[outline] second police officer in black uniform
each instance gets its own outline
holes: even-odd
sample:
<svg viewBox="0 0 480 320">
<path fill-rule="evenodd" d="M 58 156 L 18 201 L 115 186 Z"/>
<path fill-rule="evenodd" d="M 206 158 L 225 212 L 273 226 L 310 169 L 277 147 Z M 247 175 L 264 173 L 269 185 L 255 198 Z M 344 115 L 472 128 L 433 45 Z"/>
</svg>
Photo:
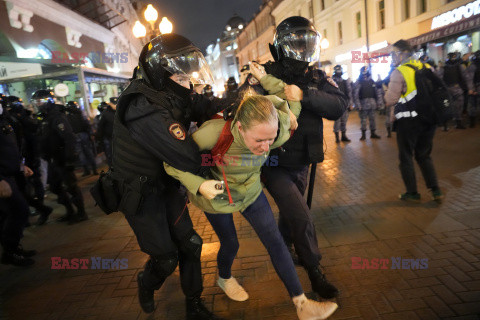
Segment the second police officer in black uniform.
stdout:
<svg viewBox="0 0 480 320">
<path fill-rule="evenodd" d="M 73 101 L 69 101 L 66 106 L 66 115 L 76 137 L 76 142 L 75 147 L 81 163 L 84 169 L 83 177 L 92 174 L 97 175 L 95 156 L 93 151 L 94 149 L 92 144 L 93 142 L 91 138 L 93 134 L 91 126 L 89 122 L 84 115 L 77 102 Z"/>
<path fill-rule="evenodd" d="M 332 78 L 338 86 L 342 92 L 348 99 L 348 108 L 352 108 L 353 104 L 352 85 L 349 79 L 345 80 L 342 78 L 343 72 L 342 68 L 339 64 L 334 67 L 334 72 Z M 339 143 L 340 141 L 345 142 L 350 142 L 351 140 L 347 137 L 346 132 L 346 126 L 350 110 L 347 109 L 339 119 L 335 120 L 334 125 L 334 130 L 336 142 Z M 339 136 L 339 131 L 341 131 L 341 139 Z"/>
<path fill-rule="evenodd" d="M 75 150 L 75 135 L 66 117 L 61 111 L 65 107 L 55 103 L 53 91 L 47 90 L 37 90 L 32 96 L 32 103 L 42 115 L 43 119 L 40 126 L 40 149 L 42 154 L 42 158 L 48 162 L 48 182 L 50 186 L 50 191 L 58 196 L 58 203 L 64 205 L 67 211 L 66 215 L 57 220 L 62 222 L 65 221 L 71 224 L 89 219 L 85 211 L 83 196 L 80 189 L 77 184 L 77 179 L 74 172 L 77 156 Z M 77 209 L 76 213 L 73 206 Z"/>
<path fill-rule="evenodd" d="M 142 308 L 147 314 L 154 311 L 154 291 L 158 290 L 179 264 L 181 286 L 186 298 L 187 319 L 219 319 L 206 309 L 200 297 L 203 290 L 200 259 L 203 239 L 194 231 L 186 203 L 186 197 L 178 182 L 165 173 L 163 162 L 182 170 L 198 173 L 201 168 L 201 158 L 196 144 L 186 133 L 191 121 L 204 121 L 220 110 L 211 106 L 211 101 L 203 95 L 193 93 L 192 81 L 204 84 L 211 79 L 210 72 L 202 54 L 188 39 L 176 34 L 165 34 L 152 39 L 142 50 L 136 76 L 119 98 L 114 126 L 113 151 L 113 165 L 114 177 L 124 182 L 119 209 L 126 217 L 136 236 L 141 249 L 150 256 L 144 271 L 138 274 L 139 300 Z"/>
<path fill-rule="evenodd" d="M 262 168 L 266 186 L 279 208 L 280 213 L 279 228 L 288 246 L 293 245 L 300 261 L 307 271 L 314 291 L 324 298 L 328 299 L 337 296 L 338 290 L 328 282 L 320 268 L 319 264 L 321 257 L 318 246 L 315 228 L 309 208 L 304 198 L 307 182 L 308 169 L 310 164 L 324 161 L 323 146 L 323 125 L 322 118 L 336 120 L 346 111 L 347 101 L 334 82 L 318 69 L 308 68 L 309 62 L 315 62 L 319 60 L 319 48 L 320 36 L 310 21 L 302 17 L 296 16 L 286 19 L 277 26 L 274 42 L 270 47 L 274 61 L 268 62 L 265 66 L 265 71 L 289 86 L 285 93 L 289 99 L 287 90 L 303 90 L 302 108 L 298 118 L 298 128 L 282 148 L 272 150 L 270 157 L 278 157 L 278 166 L 270 166 Z M 264 88 L 271 93 L 279 88 Z"/>
<path fill-rule="evenodd" d="M 11 264 L 17 266 L 27 266 L 32 265 L 35 261 L 30 257 L 37 253 L 33 250 L 23 250 L 20 244 L 24 229 L 28 220 L 29 212 L 29 207 L 18 182 L 25 176 L 32 174 L 31 170 L 25 167 L 22 173 L 22 158 L 17 139 L 18 137 L 6 113 L 6 103 L 4 94 L 0 94 L 0 201 L 0 244 L 3 250 L 1 258 L 1 264 Z"/>
<path fill-rule="evenodd" d="M 368 118 L 371 133 L 370 138 L 373 139 L 380 139 L 381 137 L 376 134 L 376 130 L 375 111 L 384 108 L 383 98 L 374 81 L 371 76 L 371 73 L 368 67 L 365 66 L 361 68 L 359 77 L 354 87 L 353 97 L 357 111 L 358 109 L 361 122 L 361 127 L 362 135 L 360 140 L 366 140 L 367 120 Z"/>
</svg>

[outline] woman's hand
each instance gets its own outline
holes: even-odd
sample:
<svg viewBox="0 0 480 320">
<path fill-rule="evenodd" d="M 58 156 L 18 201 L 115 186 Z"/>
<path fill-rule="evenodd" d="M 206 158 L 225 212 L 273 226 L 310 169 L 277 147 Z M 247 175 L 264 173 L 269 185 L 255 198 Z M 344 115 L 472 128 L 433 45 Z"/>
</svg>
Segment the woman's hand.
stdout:
<svg viewBox="0 0 480 320">
<path fill-rule="evenodd" d="M 256 79 L 260 81 L 264 76 L 266 76 L 265 68 L 259 64 L 255 62 L 250 62 L 250 72 Z"/>
<path fill-rule="evenodd" d="M 24 176 L 27 177 L 31 177 L 33 175 L 33 171 L 27 166 L 24 166 Z"/>
<path fill-rule="evenodd" d="M 296 130 L 298 126 L 297 118 L 296 117 L 292 112 L 293 111 L 289 110 L 290 124 L 290 130 Z"/>
<path fill-rule="evenodd" d="M 207 180 L 200 185 L 198 192 L 204 197 L 209 200 L 213 199 L 216 196 L 224 192 L 222 181 L 214 180 Z M 218 187 L 221 186 L 221 188 Z"/>
</svg>

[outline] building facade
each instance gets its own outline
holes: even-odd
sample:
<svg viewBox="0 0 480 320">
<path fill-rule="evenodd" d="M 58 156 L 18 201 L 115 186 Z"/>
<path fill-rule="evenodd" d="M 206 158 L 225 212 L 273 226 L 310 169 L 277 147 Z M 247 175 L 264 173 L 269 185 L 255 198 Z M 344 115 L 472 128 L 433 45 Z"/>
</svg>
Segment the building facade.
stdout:
<svg viewBox="0 0 480 320">
<path fill-rule="evenodd" d="M 213 86 L 213 89 L 216 95 L 221 96 L 225 90 L 225 84 L 229 77 L 234 77 L 237 83 L 240 81 L 239 64 L 236 54 L 238 47 L 238 35 L 245 26 L 245 20 L 235 14 L 227 23 L 220 37 L 216 42 L 209 45 L 206 50 L 206 60 L 210 67 L 215 82 Z"/>
<path fill-rule="evenodd" d="M 251 21 L 247 24 L 242 32 L 238 36 L 238 45 L 237 56 L 239 61 L 239 65 L 242 66 L 246 64 L 250 61 L 256 61 L 262 64 L 272 59 L 269 47 L 269 43 L 272 43 L 275 32 L 275 20 L 272 14 L 273 9 L 282 1 L 280 0 L 272 0 L 268 1 L 264 1 L 262 5 Z M 245 75 L 242 76 L 242 82 L 244 81 Z"/>
<path fill-rule="evenodd" d="M 93 116 L 95 112 L 94 108 L 101 100 L 105 100 L 112 96 L 117 96 L 127 81 L 138 61 L 138 57 L 142 46 L 140 40 L 134 38 L 131 30 L 134 22 L 139 19 L 129 0 L 39 0 L 35 1 L 21 0 L 1 0 L 0 5 L 0 90 L 7 95 L 16 95 L 27 101 L 35 90 L 48 88 L 53 89 L 61 83 L 67 86 L 68 90 L 57 90 L 59 100 L 63 102 L 71 100 L 78 101 L 88 115 Z"/>
</svg>

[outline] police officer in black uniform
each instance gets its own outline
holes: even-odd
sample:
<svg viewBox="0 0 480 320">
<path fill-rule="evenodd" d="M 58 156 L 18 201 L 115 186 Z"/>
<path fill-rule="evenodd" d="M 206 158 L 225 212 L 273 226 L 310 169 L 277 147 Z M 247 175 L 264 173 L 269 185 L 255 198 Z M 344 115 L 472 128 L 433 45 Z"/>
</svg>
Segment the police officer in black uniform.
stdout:
<svg viewBox="0 0 480 320">
<path fill-rule="evenodd" d="M 6 99 L 6 108 L 8 112 L 9 118 L 17 134 L 17 140 L 21 153 L 24 158 L 24 163 L 33 171 L 33 175 L 27 179 L 22 178 L 17 180 L 18 184 L 30 206 L 35 208 L 40 217 L 36 224 L 42 224 L 43 217 L 47 217 L 54 210 L 44 204 L 45 189 L 41 181 L 40 158 L 40 154 L 38 136 L 38 121 L 29 110 L 25 109 L 21 98 L 14 96 L 8 96 Z"/>
<path fill-rule="evenodd" d="M 108 102 L 104 104 L 102 103 L 105 107 L 103 112 L 101 113 L 99 123 L 98 121 L 96 136 L 97 141 L 103 144 L 103 147 L 109 168 L 112 166 L 112 138 L 114 125 L 114 121 L 116 109 L 117 102 L 118 98 L 112 97 Z"/>
<path fill-rule="evenodd" d="M 266 186 L 279 208 L 280 213 L 279 228 L 288 246 L 294 245 L 300 261 L 307 271 L 314 291 L 324 298 L 333 298 L 338 294 L 338 290 L 329 283 L 320 269 L 319 264 L 321 257 L 318 247 L 315 229 L 310 211 L 304 198 L 307 181 L 308 168 L 310 164 L 324 161 L 323 146 L 323 125 L 322 118 L 336 120 L 345 112 L 347 105 L 346 97 L 341 93 L 335 83 L 325 75 L 323 71 L 307 67 L 310 62 L 319 61 L 319 43 L 321 37 L 309 20 L 298 16 L 294 16 L 286 19 L 277 26 L 274 42 L 270 47 L 274 61 L 268 62 L 265 66 L 265 71 L 289 85 L 294 85 L 303 91 L 302 109 L 298 118 L 298 128 L 287 142 L 280 148 L 271 151 L 270 157 L 278 157 L 278 166 L 263 167 L 263 174 Z"/>
<path fill-rule="evenodd" d="M 19 242 L 23 236 L 23 230 L 27 224 L 29 213 L 29 206 L 17 182 L 20 175 L 31 175 L 32 171 L 28 168 L 24 168 L 24 172 L 21 171 L 22 158 L 18 144 L 16 134 L 6 115 L 6 104 L 5 97 L 2 93 L 0 96 L 0 205 L 0 243 L 3 249 L 1 260 L 1 264 L 12 264 L 16 266 L 28 266 L 33 264 L 34 260 L 30 258 L 36 253 L 34 250 L 23 250 Z"/>
<path fill-rule="evenodd" d="M 71 127 L 65 116 L 61 111 L 64 107 L 55 103 L 53 92 L 41 89 L 35 92 L 32 96 L 32 103 L 38 110 L 42 114 L 43 118 L 40 128 L 40 147 L 43 159 L 47 160 L 48 164 L 48 181 L 50 186 L 50 190 L 58 196 L 57 202 L 65 206 L 67 211 L 65 216 L 57 220 L 71 224 L 89 219 L 88 218 L 84 206 L 83 196 L 80 189 L 77 184 L 77 180 L 74 171 L 74 167 L 77 156 L 75 152 L 75 136 Z M 77 208 L 77 212 L 74 211 L 73 204 Z"/>
<path fill-rule="evenodd" d="M 116 179 L 123 182 L 122 194 L 119 209 L 125 216 L 136 235 L 141 250 L 151 256 L 143 271 L 138 274 L 139 299 L 141 307 L 146 313 L 154 312 L 154 290 L 158 290 L 179 264 L 181 286 L 186 298 L 187 319 L 219 319 L 206 309 L 200 297 L 203 290 L 200 259 L 202 246 L 202 239 L 194 230 L 188 211 L 185 194 L 179 183 L 165 172 L 163 162 L 182 170 L 199 173 L 201 166 L 201 158 L 196 143 L 186 134 L 191 121 L 203 122 L 224 107 L 214 107 L 209 99 L 202 95 L 193 93 L 193 84 L 204 84 L 211 79 L 210 72 L 202 54 L 188 39 L 176 34 L 165 34 L 152 39 L 142 50 L 136 77 L 119 98 L 115 117 L 113 141 L 113 172 Z"/>
<path fill-rule="evenodd" d="M 87 176 L 91 174 L 97 175 L 95 156 L 93 153 L 92 140 L 92 136 L 93 134 L 91 126 L 89 122 L 81 111 L 80 107 L 76 101 L 69 101 L 66 106 L 65 113 L 76 137 L 76 151 L 83 166 L 84 170 L 83 176 Z"/>
<path fill-rule="evenodd" d="M 377 87 L 375 82 L 372 78 L 370 68 L 366 66 L 361 68 L 359 77 L 354 87 L 353 97 L 357 111 L 358 109 L 361 122 L 361 127 L 362 135 L 360 140 L 366 140 L 367 120 L 368 118 L 371 133 L 370 138 L 373 139 L 379 139 L 381 138 L 376 132 L 375 111 L 385 108 L 384 107 L 383 97 Z"/>
<path fill-rule="evenodd" d="M 203 91 L 203 95 L 211 100 L 213 99 L 214 95 L 212 86 L 209 84 L 208 84 L 204 86 Z"/>
<path fill-rule="evenodd" d="M 348 108 L 353 108 L 353 102 L 352 85 L 349 79 L 346 80 L 342 78 L 343 72 L 342 68 L 339 64 L 334 67 L 334 72 L 332 78 L 338 86 L 339 88 L 346 97 L 348 97 Z M 347 109 L 341 117 L 335 121 L 334 126 L 334 134 L 335 132 L 336 143 L 343 142 L 350 142 L 351 140 L 347 137 L 346 132 L 346 126 L 350 110 Z M 341 140 L 339 135 L 339 131 L 341 131 Z"/>
</svg>

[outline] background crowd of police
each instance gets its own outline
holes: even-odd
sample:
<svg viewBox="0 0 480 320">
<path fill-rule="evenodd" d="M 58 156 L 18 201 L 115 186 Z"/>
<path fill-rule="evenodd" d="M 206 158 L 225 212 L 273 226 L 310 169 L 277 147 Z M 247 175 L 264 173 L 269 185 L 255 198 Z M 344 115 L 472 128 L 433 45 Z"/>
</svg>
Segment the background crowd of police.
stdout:
<svg viewBox="0 0 480 320">
<path fill-rule="evenodd" d="M 87 119 L 77 102 L 71 100 L 65 105 L 57 104 L 54 94 L 49 90 L 38 90 L 33 94 L 31 104 L 25 105 L 21 99 L 15 96 L 0 96 L 1 105 L 0 110 L 0 201 L 0 240 L 3 250 L 1 263 L 25 266 L 35 263 L 31 257 L 37 252 L 33 250 L 23 250 L 20 244 L 24 228 L 29 226 L 29 215 L 38 215 L 37 225 L 44 225 L 54 209 L 44 204 L 46 187 L 58 197 L 57 201 L 65 207 L 66 213 L 56 221 L 74 224 L 88 219 L 81 190 L 78 186 L 75 171 L 75 167 L 83 167 L 83 176 L 97 175 L 97 155 L 103 150 L 109 165 L 111 165 L 111 142 L 113 131 L 113 122 L 116 106 L 116 98 L 111 98 L 109 102 L 102 102 L 98 108 L 99 113 L 91 122 Z"/>
</svg>

